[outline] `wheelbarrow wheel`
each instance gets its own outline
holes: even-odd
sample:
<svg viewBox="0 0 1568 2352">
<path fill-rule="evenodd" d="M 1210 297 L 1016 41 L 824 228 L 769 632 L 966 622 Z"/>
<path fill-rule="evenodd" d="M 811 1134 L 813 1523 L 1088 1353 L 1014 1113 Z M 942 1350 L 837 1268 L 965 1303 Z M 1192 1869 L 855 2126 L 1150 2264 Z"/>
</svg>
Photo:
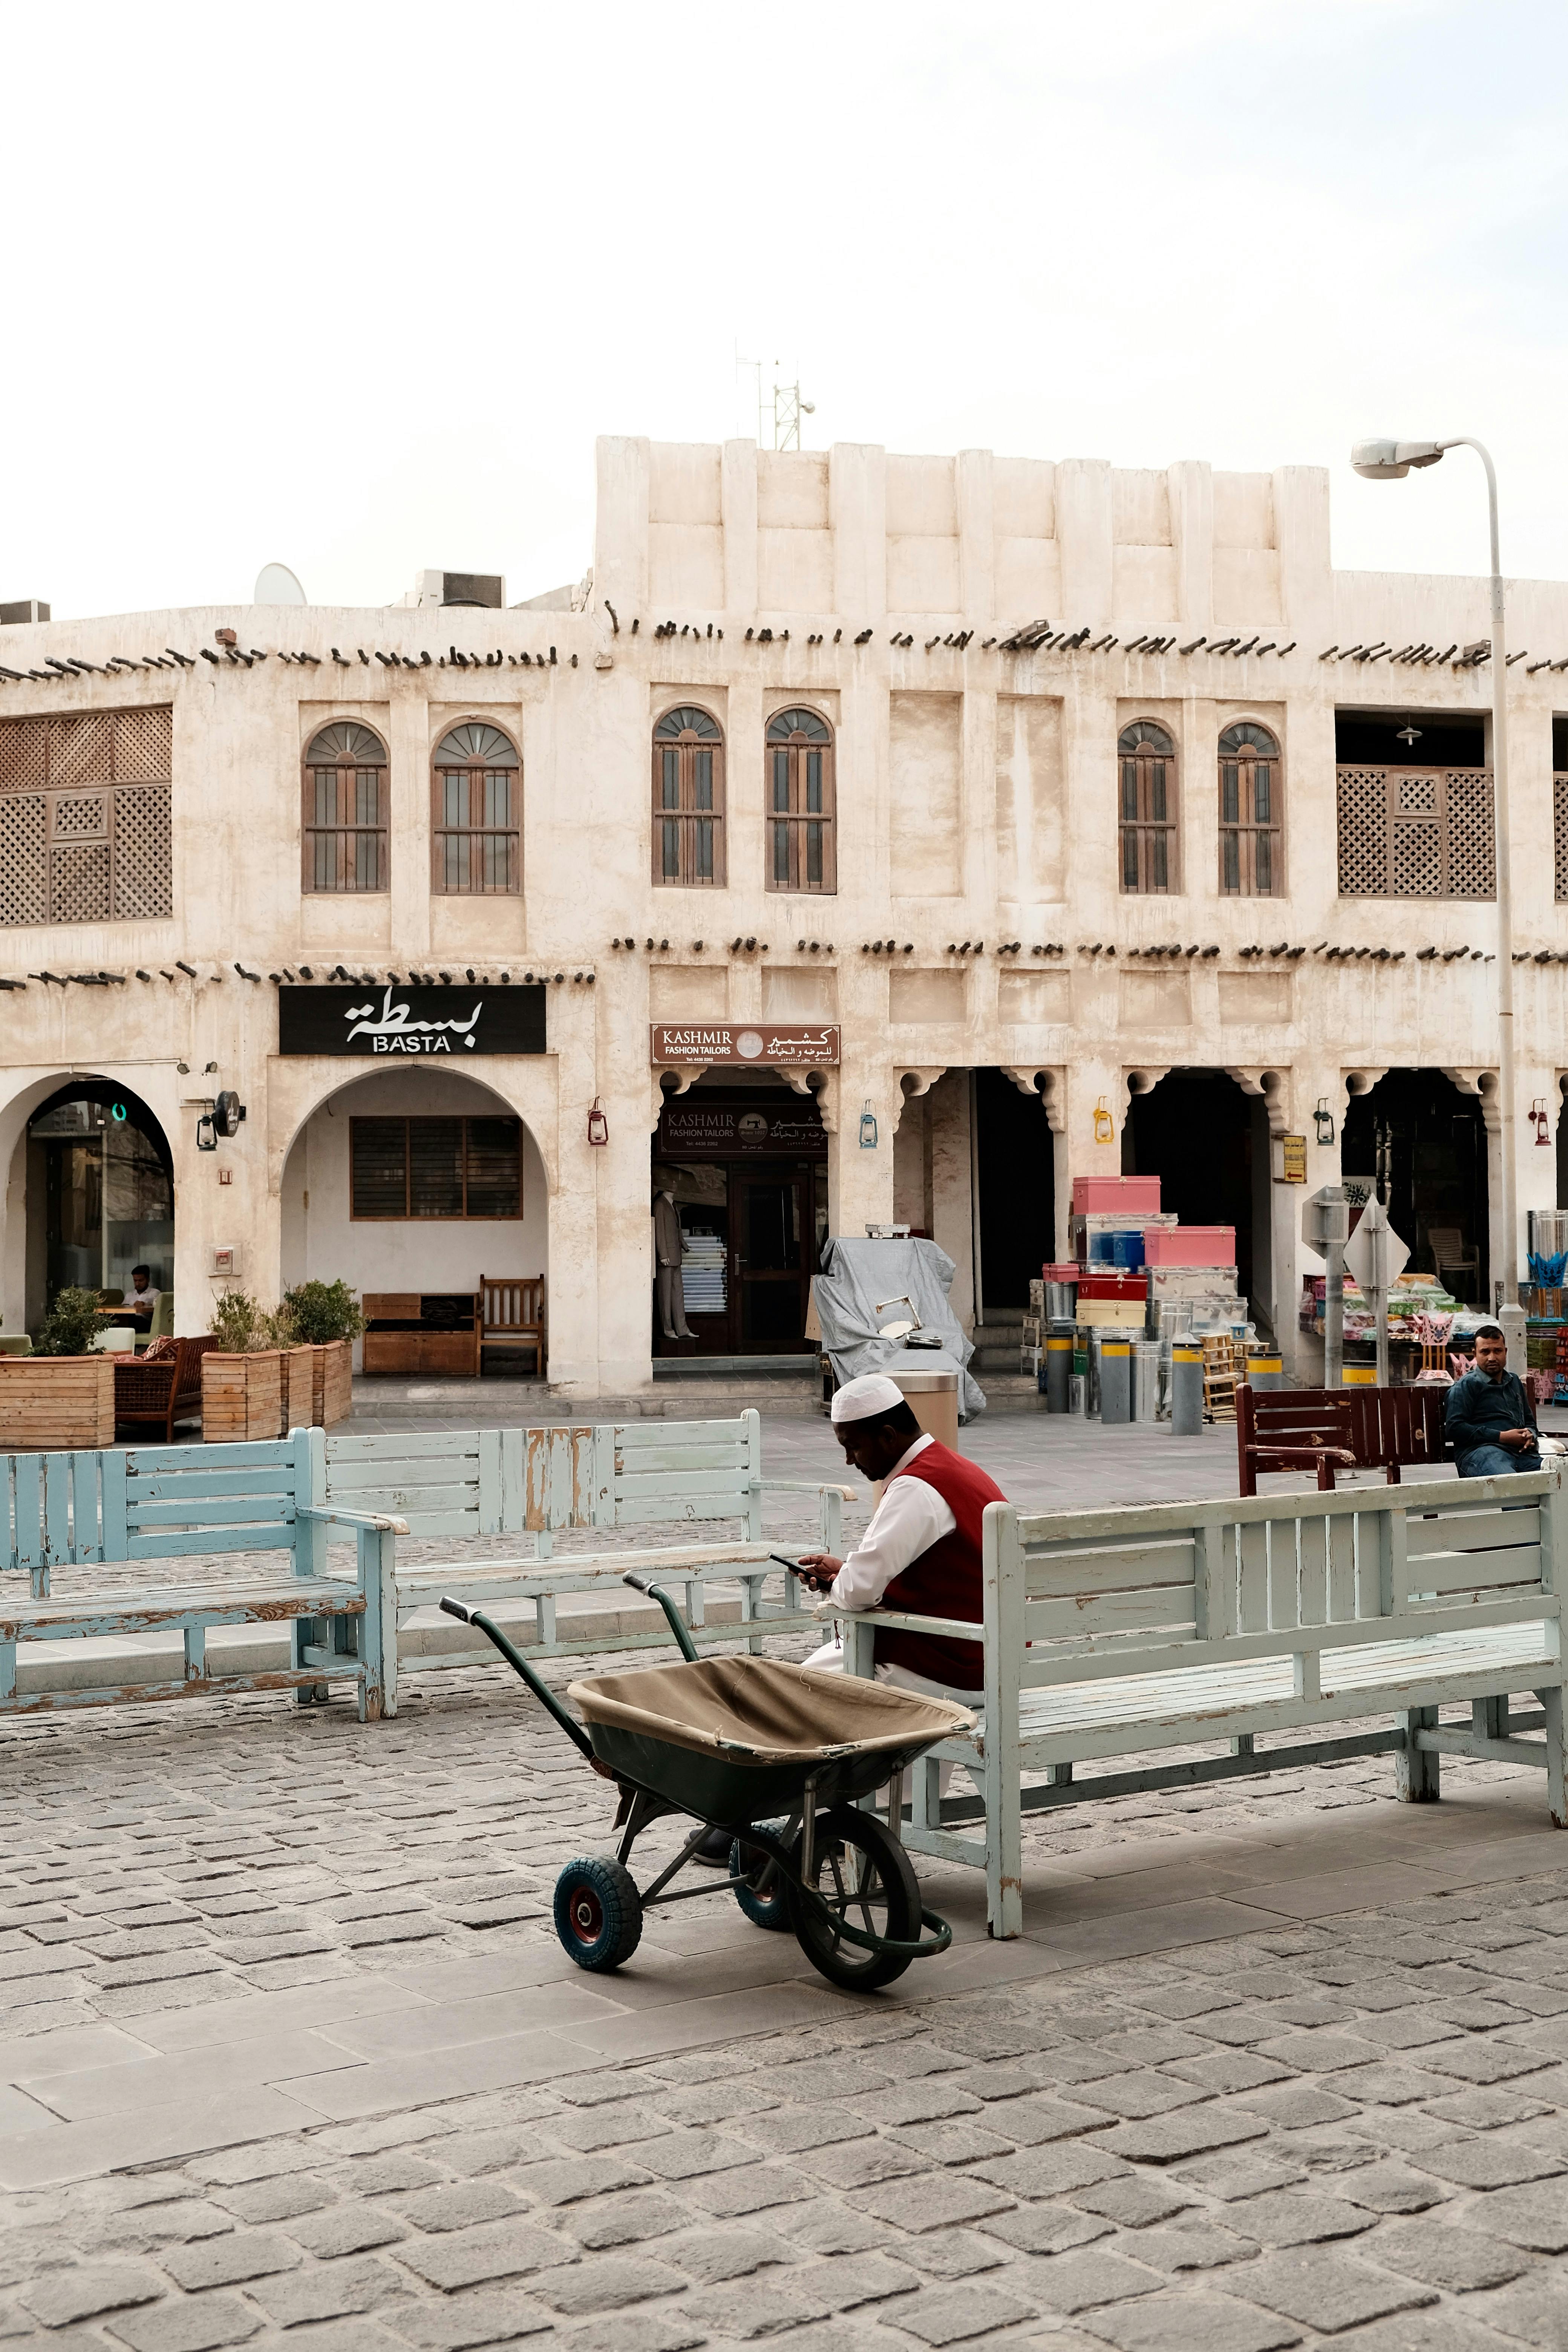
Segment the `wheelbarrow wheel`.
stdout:
<svg viewBox="0 0 1568 2352">
<path fill-rule="evenodd" d="M 851 1806 L 837 1806 L 817 1818 L 811 1886 L 827 1906 L 828 1917 L 804 1898 L 794 1877 L 784 1883 L 791 1924 L 803 1950 L 819 1973 L 840 1988 L 872 1990 L 897 1979 L 910 1964 L 910 1955 L 870 1952 L 841 1936 L 837 1922 L 894 1942 L 916 1943 L 921 1934 L 921 1905 L 918 1883 L 903 1846 L 875 1816 Z M 797 1840 L 793 1855 L 798 1872 L 803 1846 Z"/>
<path fill-rule="evenodd" d="M 759 1892 L 753 1883 L 760 1875 L 768 1859 L 760 1849 L 736 1837 L 730 1849 L 729 1869 L 737 1902 L 744 1916 L 761 1929 L 792 1932 L 793 1925 L 784 1883 L 776 1866 L 765 1890 Z M 782 1836 L 786 1824 L 779 1822 L 761 1824 L 775 1836 Z"/>
<path fill-rule="evenodd" d="M 583 1969 L 601 1973 L 616 1969 L 633 1955 L 639 1942 L 644 1922 L 640 1896 L 629 1872 L 616 1861 L 584 1857 L 569 1863 L 557 1880 L 554 1896 L 554 1920 L 559 1941 L 569 1957 Z"/>
</svg>

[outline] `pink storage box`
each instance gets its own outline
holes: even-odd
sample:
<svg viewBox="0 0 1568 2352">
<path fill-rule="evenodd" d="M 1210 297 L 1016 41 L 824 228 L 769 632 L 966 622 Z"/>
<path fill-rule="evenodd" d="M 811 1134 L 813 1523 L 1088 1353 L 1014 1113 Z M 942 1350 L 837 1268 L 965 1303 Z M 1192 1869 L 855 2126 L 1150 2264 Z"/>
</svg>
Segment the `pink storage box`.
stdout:
<svg viewBox="0 0 1568 2352">
<path fill-rule="evenodd" d="M 1080 1177 L 1073 1180 L 1071 1207 L 1073 1214 L 1103 1213 L 1158 1213 L 1160 1210 L 1160 1180 L 1159 1176 L 1130 1176 Z"/>
<path fill-rule="evenodd" d="M 1148 1265 L 1173 1265 L 1233 1267 L 1237 1261 L 1235 1227 L 1189 1225 L 1152 1229 L 1145 1237 L 1145 1261 Z"/>
</svg>

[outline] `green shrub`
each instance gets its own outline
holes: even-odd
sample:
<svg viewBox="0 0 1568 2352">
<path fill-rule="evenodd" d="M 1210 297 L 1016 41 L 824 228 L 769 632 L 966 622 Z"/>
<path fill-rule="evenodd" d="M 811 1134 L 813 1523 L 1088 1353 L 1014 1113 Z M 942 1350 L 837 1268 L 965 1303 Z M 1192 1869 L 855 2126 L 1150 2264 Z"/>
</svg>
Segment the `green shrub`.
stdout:
<svg viewBox="0 0 1568 2352">
<path fill-rule="evenodd" d="M 259 1351 L 279 1344 L 268 1332 L 269 1318 L 258 1301 L 243 1291 L 234 1290 L 222 1294 L 215 1304 L 210 1328 L 224 1352 L 241 1353 Z"/>
<path fill-rule="evenodd" d="M 329 1284 L 317 1280 L 309 1281 L 285 1293 L 279 1314 L 287 1318 L 293 1337 L 283 1344 L 320 1345 L 359 1337 L 363 1329 L 363 1316 L 350 1286 L 341 1279 Z"/>
<path fill-rule="evenodd" d="M 80 1287 L 65 1287 L 58 1295 L 38 1335 L 36 1353 L 49 1356 L 79 1356 L 90 1352 L 92 1339 L 107 1326 L 108 1318 L 101 1310 L 95 1291 Z"/>
</svg>

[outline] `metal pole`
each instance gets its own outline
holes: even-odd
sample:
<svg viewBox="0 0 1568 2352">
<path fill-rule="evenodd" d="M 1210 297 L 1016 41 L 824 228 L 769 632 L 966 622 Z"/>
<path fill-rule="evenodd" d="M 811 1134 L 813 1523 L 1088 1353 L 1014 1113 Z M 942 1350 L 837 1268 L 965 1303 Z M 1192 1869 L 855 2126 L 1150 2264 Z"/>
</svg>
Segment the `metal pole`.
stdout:
<svg viewBox="0 0 1568 2352">
<path fill-rule="evenodd" d="M 1508 1368 L 1522 1375 L 1526 1367 L 1525 1317 L 1519 1301 L 1516 1120 L 1510 809 L 1507 722 L 1507 671 L 1504 595 L 1500 566 L 1497 483 L 1492 459 L 1482 444 L 1467 436 L 1463 445 L 1471 446 L 1481 458 L 1488 484 L 1490 565 L 1491 657 L 1493 671 L 1493 760 L 1498 919 L 1500 1182 L 1502 1266 L 1497 1265 L 1498 1247 L 1494 1238 L 1492 1276 L 1501 1274 L 1504 1300 L 1500 1318 L 1508 1344 Z"/>
<path fill-rule="evenodd" d="M 1324 1387 L 1332 1391 L 1342 1387 L 1343 1321 L 1343 1243 L 1327 1242 L 1322 1244 L 1325 1262 Z"/>
</svg>

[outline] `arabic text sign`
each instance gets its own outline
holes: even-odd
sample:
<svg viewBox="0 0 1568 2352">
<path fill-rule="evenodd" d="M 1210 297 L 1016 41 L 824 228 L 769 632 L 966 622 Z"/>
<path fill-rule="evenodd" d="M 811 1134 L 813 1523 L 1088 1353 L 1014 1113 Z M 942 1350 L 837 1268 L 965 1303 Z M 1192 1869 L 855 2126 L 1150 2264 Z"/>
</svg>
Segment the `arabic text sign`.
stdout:
<svg viewBox="0 0 1568 2352">
<path fill-rule="evenodd" d="M 460 1061 L 474 1054 L 536 1054 L 545 1052 L 545 989 L 541 985 L 405 985 L 381 982 L 329 986 L 287 986 L 279 993 L 279 1052 L 282 1055 L 327 1055 L 373 1057 L 440 1056 Z"/>
<path fill-rule="evenodd" d="M 737 1064 L 763 1067 L 837 1066 L 839 1060 L 839 1028 L 834 1024 L 652 1024 L 650 1061 L 654 1066 Z"/>
</svg>

